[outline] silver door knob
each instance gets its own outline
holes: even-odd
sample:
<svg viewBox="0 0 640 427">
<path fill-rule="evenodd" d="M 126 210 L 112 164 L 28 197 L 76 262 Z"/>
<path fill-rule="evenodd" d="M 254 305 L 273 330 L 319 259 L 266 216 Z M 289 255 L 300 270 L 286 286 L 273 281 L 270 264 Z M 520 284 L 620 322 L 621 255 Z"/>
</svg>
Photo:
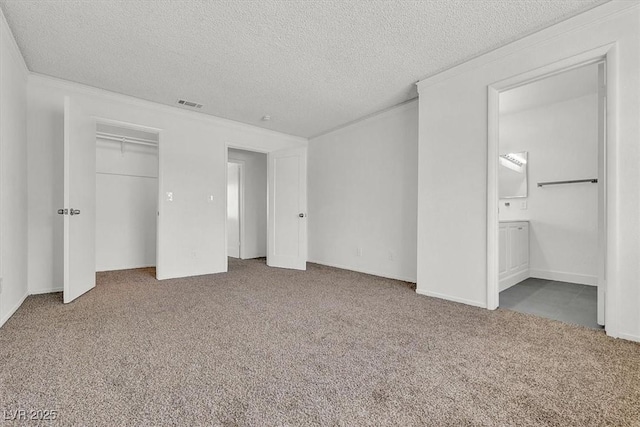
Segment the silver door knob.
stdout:
<svg viewBox="0 0 640 427">
<path fill-rule="evenodd" d="M 299 217 L 302 218 L 306 217 L 306 214 L 302 213 L 299 213 Z"/>
<path fill-rule="evenodd" d="M 70 215 L 79 215 L 81 213 L 80 210 L 76 209 L 72 209 L 74 208 L 70 209 Z"/>
<path fill-rule="evenodd" d="M 60 209 L 56 212 L 61 215 L 66 215 L 68 213 L 68 209 Z"/>
</svg>

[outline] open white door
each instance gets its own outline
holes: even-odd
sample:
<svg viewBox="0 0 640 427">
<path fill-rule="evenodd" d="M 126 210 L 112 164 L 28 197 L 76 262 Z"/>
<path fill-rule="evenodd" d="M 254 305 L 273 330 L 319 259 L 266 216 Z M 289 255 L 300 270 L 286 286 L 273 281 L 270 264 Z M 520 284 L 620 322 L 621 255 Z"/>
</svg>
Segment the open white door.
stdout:
<svg viewBox="0 0 640 427">
<path fill-rule="evenodd" d="M 306 216 L 307 200 L 307 151 L 306 147 L 276 151 L 268 154 L 268 177 L 269 181 L 268 212 L 268 239 L 267 262 L 268 266 L 302 270 L 306 270 L 307 252 L 307 220 Z"/>
<path fill-rule="evenodd" d="M 64 263 L 64 289 L 63 298 L 65 304 L 72 301 L 95 286 L 95 191 L 96 187 L 95 178 L 95 122 L 82 117 L 69 97 L 64 97 L 64 207 L 57 212 L 64 215 L 63 253 Z"/>
</svg>

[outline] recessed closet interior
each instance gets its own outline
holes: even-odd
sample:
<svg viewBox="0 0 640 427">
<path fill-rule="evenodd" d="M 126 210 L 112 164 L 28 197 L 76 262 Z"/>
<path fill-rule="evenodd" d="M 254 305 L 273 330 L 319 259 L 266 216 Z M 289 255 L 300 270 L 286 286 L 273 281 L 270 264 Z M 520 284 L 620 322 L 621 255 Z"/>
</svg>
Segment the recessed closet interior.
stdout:
<svg viewBox="0 0 640 427">
<path fill-rule="evenodd" d="M 96 126 L 96 271 L 106 271 L 156 266 L 157 217 L 158 213 L 158 152 L 159 134 L 154 132 L 99 122 Z"/>
<path fill-rule="evenodd" d="M 244 150 L 228 148 L 227 191 L 227 253 L 229 257 L 244 259 L 266 257 L 267 253 L 267 154 Z"/>
</svg>

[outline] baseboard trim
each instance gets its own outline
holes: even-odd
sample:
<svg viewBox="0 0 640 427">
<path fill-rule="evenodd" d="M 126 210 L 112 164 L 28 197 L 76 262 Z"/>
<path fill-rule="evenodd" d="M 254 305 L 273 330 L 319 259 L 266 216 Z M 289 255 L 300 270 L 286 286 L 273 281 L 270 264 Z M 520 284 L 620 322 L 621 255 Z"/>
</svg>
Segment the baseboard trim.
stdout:
<svg viewBox="0 0 640 427">
<path fill-rule="evenodd" d="M 198 271 L 182 272 L 178 272 L 168 275 L 164 275 L 158 274 L 158 271 L 156 269 L 156 280 L 160 281 L 163 280 L 177 279 L 209 275 L 223 273 L 228 273 L 228 268 L 226 264 L 226 257 L 225 259 L 225 265 L 218 269 L 213 271 Z"/>
<path fill-rule="evenodd" d="M 20 307 L 28 296 L 30 295 L 27 291 L 20 299 L 16 305 L 11 309 L 10 308 L 9 312 L 0 319 L 0 327 L 2 327 L 9 319 Z"/>
<path fill-rule="evenodd" d="M 530 277 L 529 269 L 517 273 L 511 276 L 501 279 L 499 283 L 499 292 L 503 291 Z"/>
<path fill-rule="evenodd" d="M 597 276 L 593 276 L 580 274 L 536 269 L 529 269 L 529 277 L 549 280 L 560 281 L 585 285 L 597 286 L 598 280 Z"/>
<path fill-rule="evenodd" d="M 389 274 L 385 274 L 366 269 L 361 269 L 348 266 L 320 261 L 312 260 L 308 260 L 307 262 L 321 265 L 336 268 L 367 274 L 385 278 L 407 282 L 412 283 L 416 283 L 416 279 L 403 276 Z"/>
<path fill-rule="evenodd" d="M 463 304 L 477 307 L 482 308 L 486 308 L 486 304 L 483 302 L 479 302 L 463 298 L 456 297 L 452 296 L 424 290 L 416 289 L 416 293 L 422 295 L 450 301 Z"/>
<path fill-rule="evenodd" d="M 266 258 L 266 254 L 264 255 L 259 255 L 251 254 L 253 255 L 245 256 L 244 256 L 238 259 L 244 260 L 248 260 L 262 258 Z"/>
<path fill-rule="evenodd" d="M 619 333 L 621 334 L 618 334 L 617 338 L 627 340 L 629 341 L 640 342 L 640 336 L 631 334 L 623 333 Z"/>
<path fill-rule="evenodd" d="M 57 288 L 45 289 L 41 289 L 29 292 L 29 295 L 36 295 L 52 293 L 63 292 L 63 288 L 61 287 Z"/>
<path fill-rule="evenodd" d="M 125 267 L 121 267 L 104 269 L 100 269 L 96 268 L 96 273 L 110 272 L 113 271 L 132 270 L 136 269 L 151 268 L 157 267 L 155 263 L 154 264 L 148 265 L 131 266 Z"/>
</svg>

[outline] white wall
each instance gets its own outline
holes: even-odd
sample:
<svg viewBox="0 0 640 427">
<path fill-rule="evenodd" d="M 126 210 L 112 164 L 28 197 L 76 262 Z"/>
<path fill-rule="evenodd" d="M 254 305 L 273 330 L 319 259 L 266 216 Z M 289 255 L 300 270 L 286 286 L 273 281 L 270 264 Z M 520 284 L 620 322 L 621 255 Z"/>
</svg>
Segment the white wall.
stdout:
<svg viewBox="0 0 640 427">
<path fill-rule="evenodd" d="M 76 122 L 90 122 L 94 117 L 160 129 L 160 194 L 173 191 L 174 201 L 169 203 L 164 197 L 160 202 L 161 217 L 159 224 L 160 249 L 158 256 L 157 274 L 159 278 L 181 277 L 225 271 L 227 267 L 225 241 L 226 144 L 264 152 L 306 144 L 306 139 L 282 134 L 235 122 L 153 103 L 47 77 L 31 74 L 28 87 L 29 153 L 29 225 L 34 232 L 30 234 L 29 285 L 31 292 L 45 292 L 60 288 L 62 282 L 61 221 L 55 213 L 62 201 L 62 125 L 64 96 L 68 94 L 84 115 Z M 93 212 L 90 207 L 84 210 L 90 216 Z M 209 201 L 210 194 L 214 196 L 213 202 Z"/>
<path fill-rule="evenodd" d="M 124 144 L 123 150 L 120 143 L 98 138 L 96 142 L 96 271 L 106 271 L 155 266 L 156 262 L 156 242 L 158 195 L 158 148 L 144 145 Z M 135 136 L 124 129 L 116 130 L 117 134 Z M 157 140 L 157 135 L 145 135 L 145 139 Z"/>
<path fill-rule="evenodd" d="M 505 79 L 608 45 L 610 49 L 609 76 L 618 80 L 617 87 L 609 87 L 609 114 L 616 119 L 609 128 L 608 164 L 618 168 L 609 181 L 609 235 L 607 271 L 609 292 L 607 298 L 607 332 L 612 335 L 640 341 L 640 286 L 640 248 L 638 241 L 640 233 L 640 72 L 640 9 L 637 2 L 610 2 L 571 19 L 419 83 L 420 119 L 418 215 L 418 292 L 480 306 L 487 305 L 487 186 L 488 86 Z"/>
<path fill-rule="evenodd" d="M 500 153 L 528 151 L 528 197 L 521 199 L 505 199 L 500 201 L 500 220 L 526 219 L 530 221 L 530 276 L 593 285 L 597 285 L 598 223 L 598 186 L 593 184 L 581 184 L 538 187 L 537 182 L 598 178 L 598 135 L 597 130 L 598 99 L 596 93 L 545 106 L 500 116 Z M 520 203 L 527 201 L 527 210 L 521 210 Z M 505 206 L 505 202 L 510 202 L 510 207 Z M 594 89 L 598 86 L 594 80 Z"/>
<path fill-rule="evenodd" d="M 309 233 L 309 261 L 382 276 L 416 282 L 416 236 L 418 116 L 417 102 L 413 101 L 390 110 L 310 140 L 308 157 L 309 197 L 308 229 Z"/>
<path fill-rule="evenodd" d="M 0 276 L 2 280 L 2 291 L 0 295 L 0 327 L 12 315 L 28 294 L 27 283 L 27 150 L 27 102 L 26 98 L 27 76 L 27 69 L 3 15 L 0 9 Z"/>
<path fill-rule="evenodd" d="M 244 161 L 244 218 L 242 235 L 241 258 L 246 259 L 266 257 L 267 253 L 267 154 L 229 148 L 228 160 Z"/>
</svg>

